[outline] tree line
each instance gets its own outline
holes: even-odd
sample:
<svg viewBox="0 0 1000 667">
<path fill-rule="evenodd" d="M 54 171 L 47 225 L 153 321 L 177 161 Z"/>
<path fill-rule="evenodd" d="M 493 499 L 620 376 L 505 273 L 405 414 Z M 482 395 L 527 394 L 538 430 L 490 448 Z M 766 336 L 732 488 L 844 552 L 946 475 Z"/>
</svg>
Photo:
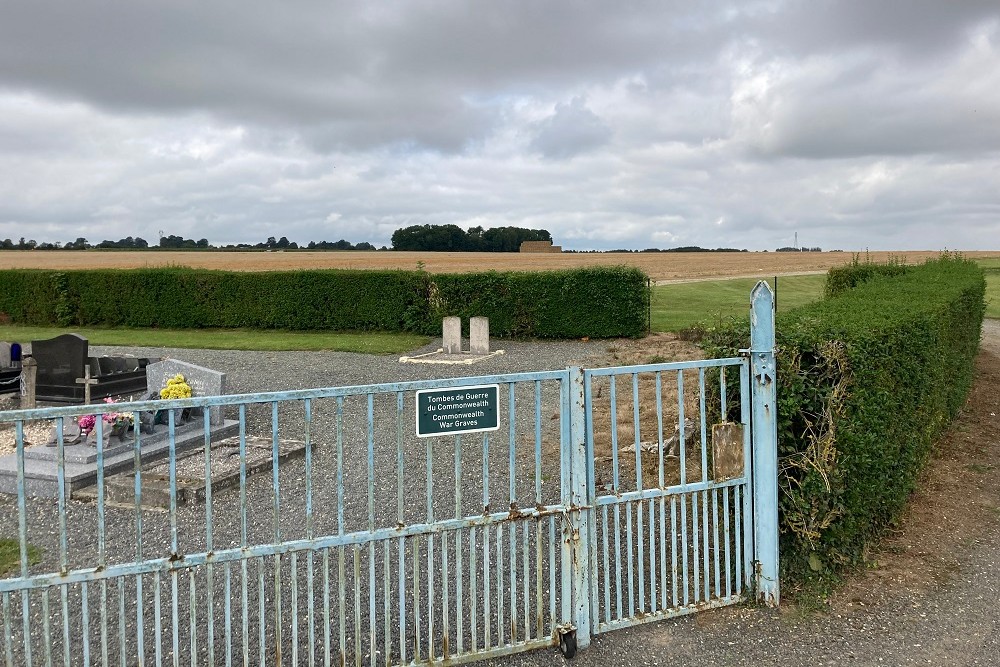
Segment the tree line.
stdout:
<svg viewBox="0 0 1000 667">
<path fill-rule="evenodd" d="M 482 226 L 472 227 L 467 231 L 454 224 L 436 225 L 425 224 L 396 229 L 391 238 L 393 250 L 410 251 L 455 251 L 478 252 L 518 252 L 523 241 L 553 241 L 549 231 L 514 227 L 496 227 L 484 230 Z"/>
</svg>

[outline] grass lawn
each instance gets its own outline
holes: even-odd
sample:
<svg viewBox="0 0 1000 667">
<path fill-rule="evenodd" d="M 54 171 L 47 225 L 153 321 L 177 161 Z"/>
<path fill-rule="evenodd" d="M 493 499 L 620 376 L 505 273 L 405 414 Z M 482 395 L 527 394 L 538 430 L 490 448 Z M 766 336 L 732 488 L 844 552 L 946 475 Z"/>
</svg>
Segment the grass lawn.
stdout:
<svg viewBox="0 0 1000 667">
<path fill-rule="evenodd" d="M 125 329 L 34 327 L 20 326 L 0 326 L 0 340 L 26 342 L 36 339 L 50 338 L 64 333 L 75 332 L 85 336 L 91 345 L 117 345 L 122 346 L 281 351 L 285 350 L 304 351 L 326 350 L 378 354 L 396 354 L 414 349 L 430 341 L 428 337 L 404 333 L 371 332 L 367 333 L 311 332 L 297 332 L 278 330 L 220 329 Z"/>
<path fill-rule="evenodd" d="M 1000 318 L 1000 267 L 991 271 L 987 270 L 986 277 L 986 299 L 987 303 L 986 314 L 986 318 Z"/>
<path fill-rule="evenodd" d="M 5 539 L 0 539 L 0 576 L 17 571 L 20 565 L 20 544 L 17 540 Z M 40 558 L 40 551 L 34 546 L 28 545 L 28 553 L 29 563 L 33 564 L 38 562 Z"/>
<path fill-rule="evenodd" d="M 731 316 L 740 316 L 748 313 L 750 292 L 758 279 L 731 279 L 727 280 L 682 283 L 652 287 L 652 331 L 677 331 L 699 322 L 711 326 Z M 821 299 L 826 279 L 825 273 L 816 275 L 782 276 L 778 277 L 778 309 L 782 311 Z"/>
</svg>

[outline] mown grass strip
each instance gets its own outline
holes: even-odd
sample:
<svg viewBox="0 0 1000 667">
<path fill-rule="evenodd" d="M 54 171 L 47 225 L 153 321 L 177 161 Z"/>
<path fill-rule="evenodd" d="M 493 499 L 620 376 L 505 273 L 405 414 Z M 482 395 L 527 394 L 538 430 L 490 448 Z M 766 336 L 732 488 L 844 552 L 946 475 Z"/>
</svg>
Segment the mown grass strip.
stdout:
<svg viewBox="0 0 1000 667">
<path fill-rule="evenodd" d="M 730 279 L 725 280 L 670 284 L 652 287 L 652 329 L 657 332 L 668 331 L 678 331 L 698 323 L 708 326 L 716 326 L 730 317 L 746 315 L 749 311 L 749 294 L 758 279 Z M 778 276 L 778 311 L 785 311 L 818 300 L 822 297 L 826 278 L 825 274 Z M 773 277 L 761 277 L 773 284 Z"/>
<path fill-rule="evenodd" d="M 985 316 L 988 318 L 1000 319 L 1000 267 L 993 272 L 987 271 L 986 276 L 986 291 L 985 295 L 986 301 L 986 311 Z"/>
<path fill-rule="evenodd" d="M 0 340 L 24 342 L 54 337 L 63 333 L 74 332 L 83 335 L 93 345 L 178 348 L 275 351 L 333 351 L 375 354 L 396 354 L 412 350 L 428 343 L 430 339 L 425 336 L 406 333 L 369 332 L 357 333 L 327 332 L 295 332 L 279 330 L 221 329 L 158 329 L 29 327 L 25 326 L 0 326 Z"/>
</svg>

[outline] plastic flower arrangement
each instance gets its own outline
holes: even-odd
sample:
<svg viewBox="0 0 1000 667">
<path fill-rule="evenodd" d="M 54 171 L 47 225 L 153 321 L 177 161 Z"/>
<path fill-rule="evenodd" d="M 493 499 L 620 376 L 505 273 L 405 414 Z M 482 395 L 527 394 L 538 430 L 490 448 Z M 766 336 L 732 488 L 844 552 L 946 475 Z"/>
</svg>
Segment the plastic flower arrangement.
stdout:
<svg viewBox="0 0 1000 667">
<path fill-rule="evenodd" d="M 83 415 L 78 418 L 77 422 L 80 429 L 84 434 L 89 434 L 94 428 L 96 424 L 96 419 L 95 415 Z"/>
<path fill-rule="evenodd" d="M 165 387 L 160 392 L 161 399 L 176 399 L 189 398 L 193 395 L 191 388 L 187 383 L 183 375 L 177 374 L 172 378 L 168 379 Z"/>
<path fill-rule="evenodd" d="M 131 426 L 134 422 L 134 416 L 132 413 L 118 412 L 114 412 L 110 413 L 105 413 L 102 417 L 103 421 L 113 427 Z M 113 399 L 105 397 L 104 402 L 110 404 L 116 403 Z"/>
</svg>

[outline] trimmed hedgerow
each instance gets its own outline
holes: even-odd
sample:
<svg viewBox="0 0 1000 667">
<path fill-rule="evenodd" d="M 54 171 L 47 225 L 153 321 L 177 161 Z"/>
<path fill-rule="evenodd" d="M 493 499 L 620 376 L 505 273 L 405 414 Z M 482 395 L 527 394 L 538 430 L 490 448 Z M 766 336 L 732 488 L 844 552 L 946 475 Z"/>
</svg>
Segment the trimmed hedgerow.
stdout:
<svg viewBox="0 0 1000 667">
<path fill-rule="evenodd" d="M 783 573 L 795 581 L 835 572 L 840 566 L 859 562 L 867 545 L 899 516 L 936 438 L 957 414 L 970 390 L 984 311 L 984 276 L 979 266 L 958 257 L 946 256 L 896 275 L 860 282 L 855 289 L 778 316 L 776 326 L 778 353 L 778 429 L 781 547 Z M 719 356 L 729 356 L 745 345 L 746 321 L 709 334 L 709 350 Z"/>
<path fill-rule="evenodd" d="M 859 255 L 855 254 L 852 258 L 852 262 L 846 266 L 832 268 L 828 271 L 825 284 L 825 297 L 829 298 L 856 287 L 864 283 L 881 278 L 901 275 L 911 268 L 899 258 L 890 257 L 889 261 L 884 263 L 877 263 L 867 260 L 861 263 Z"/>
<path fill-rule="evenodd" d="M 230 272 L 179 268 L 67 271 L 16 270 L 0 271 L 0 310 L 16 323 L 40 325 L 85 325 L 174 328 L 230 328 L 413 331 L 432 335 L 439 332 L 442 317 L 449 315 L 490 317 L 492 335 L 510 337 L 606 337 L 643 335 L 647 318 L 647 286 L 645 273 L 627 267 L 605 267 L 564 271 L 529 273 L 428 274 L 422 271 L 350 271 Z"/>
</svg>

